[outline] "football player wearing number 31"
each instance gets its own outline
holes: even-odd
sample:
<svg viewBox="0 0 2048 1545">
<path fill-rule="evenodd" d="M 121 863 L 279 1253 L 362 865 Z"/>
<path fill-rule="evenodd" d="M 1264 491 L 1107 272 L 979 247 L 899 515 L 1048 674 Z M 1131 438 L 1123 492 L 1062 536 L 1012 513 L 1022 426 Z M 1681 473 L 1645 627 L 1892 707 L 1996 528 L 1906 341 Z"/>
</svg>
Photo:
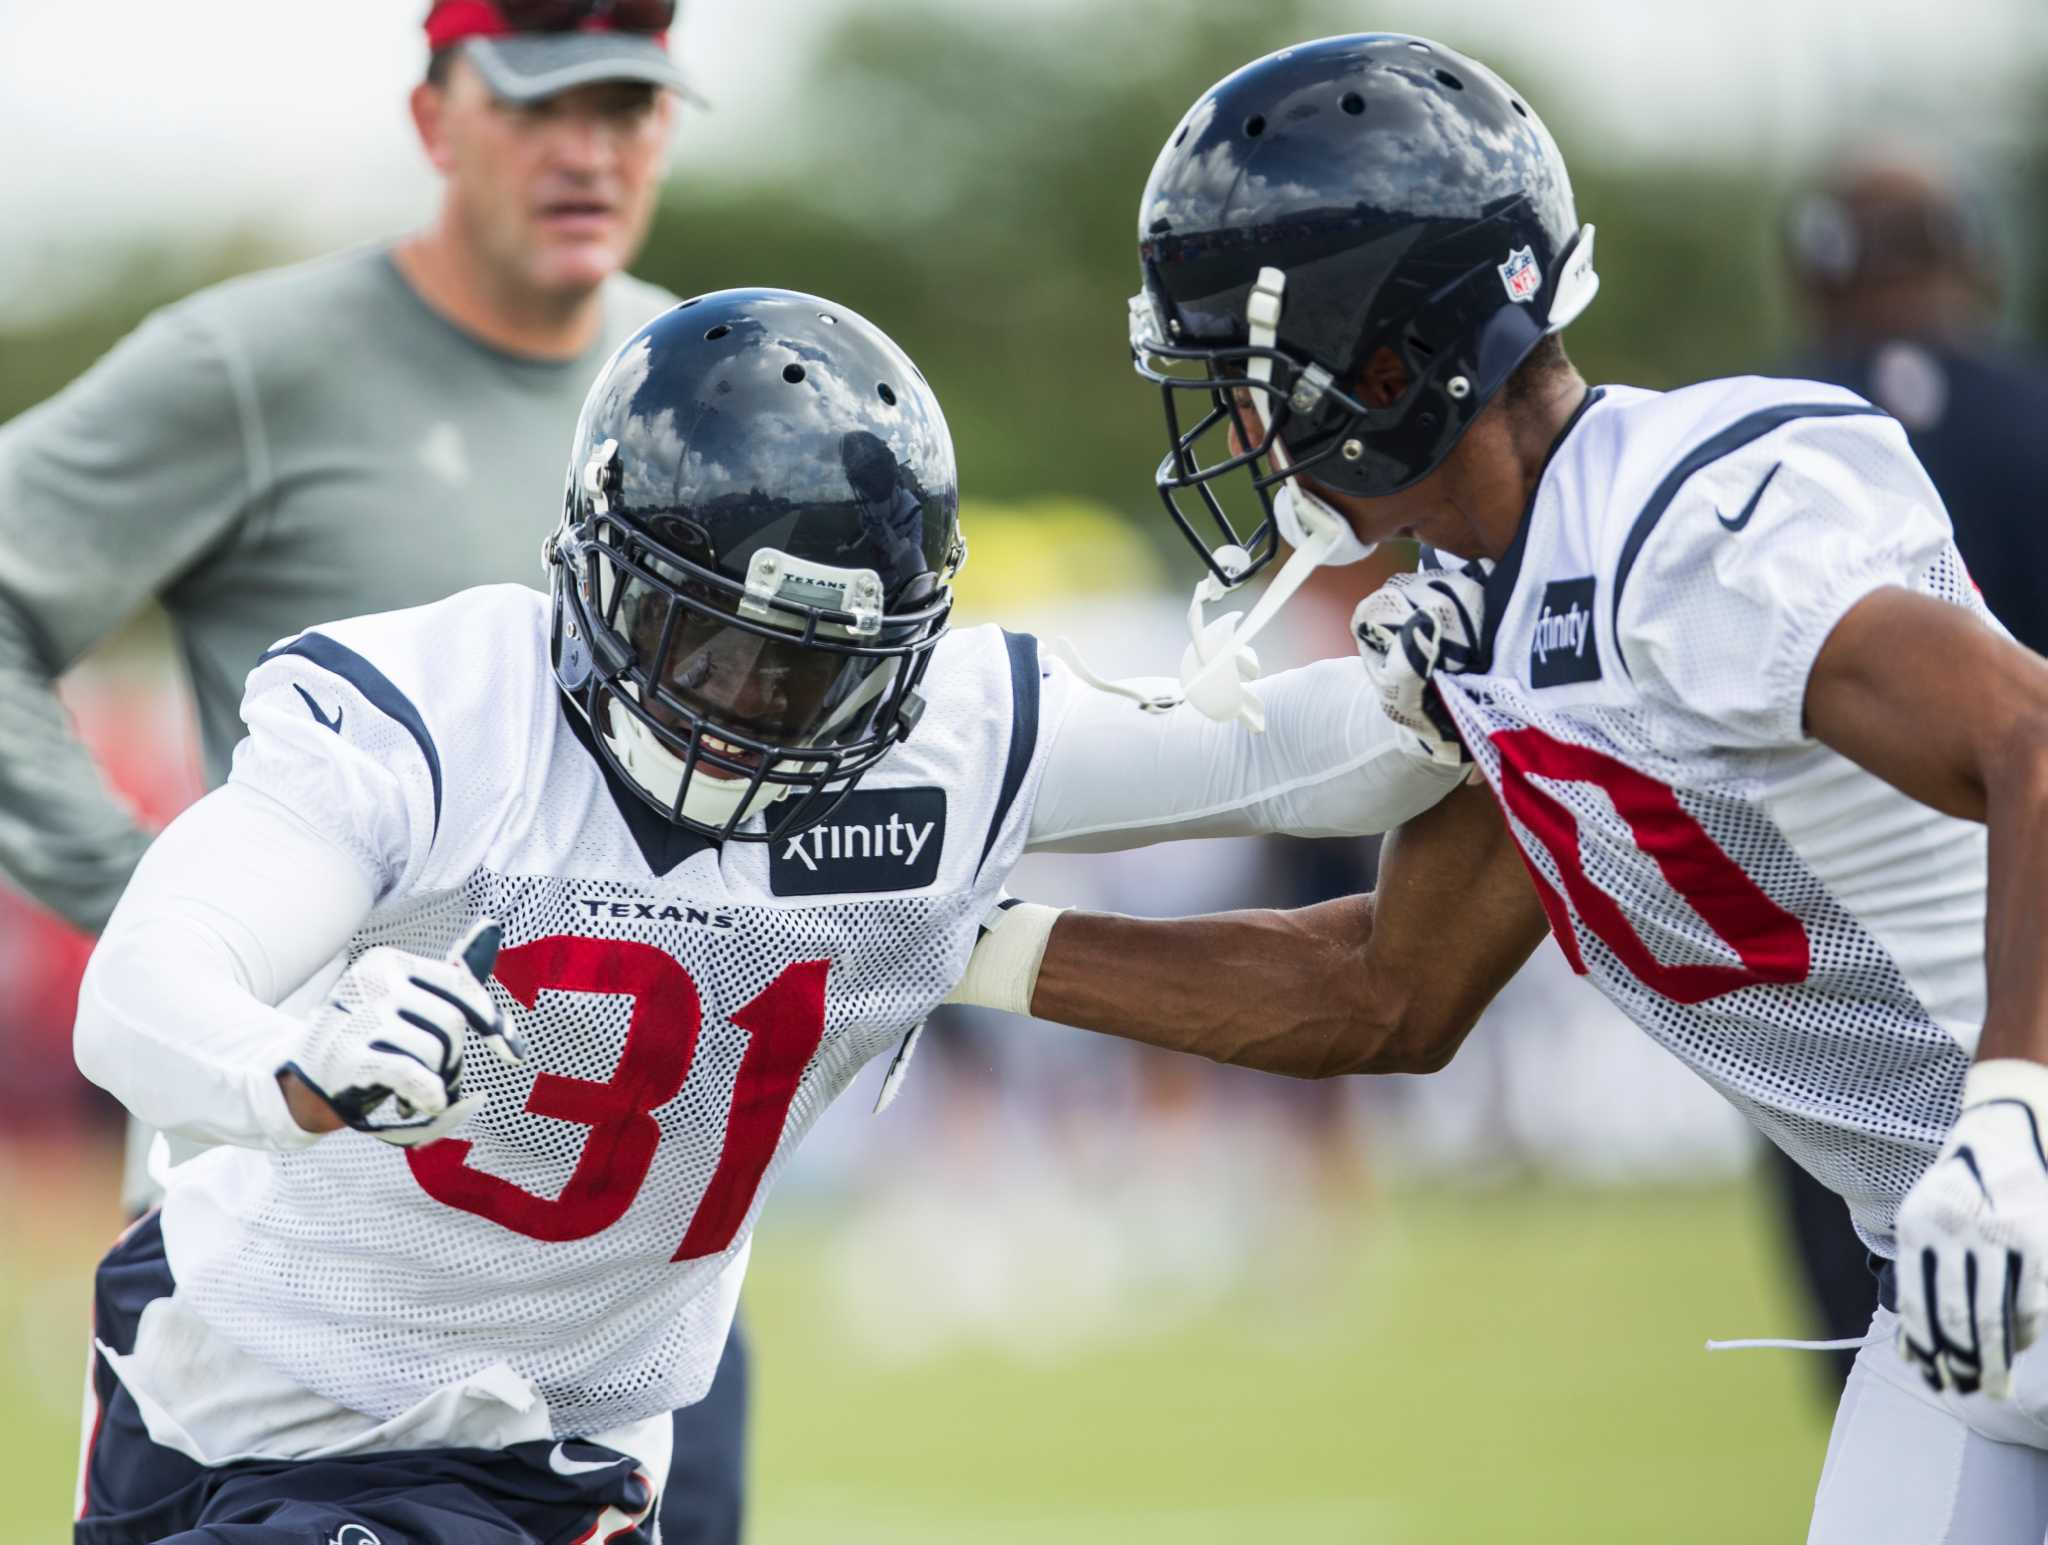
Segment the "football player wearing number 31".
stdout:
<svg viewBox="0 0 2048 1545">
<path fill-rule="evenodd" d="M 1550 929 L 1575 967 L 1844 1200 L 1884 1269 L 1872 1333 L 1844 1395 L 1817 1494 L 1812 1541 L 1968 1545 L 2041 1540 L 2048 1531 L 2048 1353 L 2021 1356 L 2048 1312 L 2048 969 L 2039 898 L 2048 891 L 2048 667 L 1991 620 L 1959 559 L 1941 503 L 1895 421 L 1848 392 L 1804 382 L 1725 379 L 1667 393 L 1585 386 L 1554 337 L 1593 297 L 1592 228 L 1579 226 L 1563 159 L 1526 102 L 1483 65 L 1419 38 L 1333 38 L 1256 61 L 1203 94 L 1160 155 L 1140 205 L 1141 292 L 1132 309 L 1139 369 L 1165 392 L 1175 439 L 1158 483 L 1220 585 L 1256 570 L 1281 530 L 1312 560 L 1341 561 L 1395 535 L 1419 536 L 1444 572 L 1375 597 L 1361 614 L 1371 669 L 1435 711 L 1402 716 L 1447 755 L 1467 747 L 1487 788 L 1462 789 L 1393 837 L 1378 893 L 1304 912 L 1156 922 L 1011 908 L 980 947 L 967 987 L 980 1000 L 1235 1062 L 1299 1073 L 1429 1069 L 1448 1059 L 1500 977 Z M 1210 703 L 1203 676 L 1241 634 L 1211 623 L 1190 652 L 1190 698 Z M 1214 493 L 1249 478 L 1262 518 L 1240 533 Z"/>
<path fill-rule="evenodd" d="M 955 983 L 1018 855 L 1031 848 L 1099 849 L 1217 833 L 1379 831 L 1430 805 L 1459 776 L 1395 732 L 1355 662 L 1327 661 L 1249 689 L 1276 727 L 1265 736 L 1089 687 L 1022 637 L 991 627 L 948 633 L 949 578 L 965 557 L 946 421 L 913 363 L 845 307 L 782 291 L 730 291 L 683 303 L 629 338 L 593 386 L 572 444 L 564 518 L 546 546 L 552 596 L 504 585 L 283 639 L 249 677 L 233 775 L 151 846 L 95 952 L 80 994 L 80 1066 L 151 1124 L 214 1147 L 175 1171 L 165 1203 L 110 1252 L 96 1280 L 96 1399 L 76 1539 L 98 1545 L 138 1541 L 651 1541 L 656 1483 L 669 1473 L 670 1412 L 705 1395 L 732 1320 L 756 1214 L 782 1159 L 870 1058 L 893 1050 L 904 1067 L 919 1024 Z"/>
</svg>

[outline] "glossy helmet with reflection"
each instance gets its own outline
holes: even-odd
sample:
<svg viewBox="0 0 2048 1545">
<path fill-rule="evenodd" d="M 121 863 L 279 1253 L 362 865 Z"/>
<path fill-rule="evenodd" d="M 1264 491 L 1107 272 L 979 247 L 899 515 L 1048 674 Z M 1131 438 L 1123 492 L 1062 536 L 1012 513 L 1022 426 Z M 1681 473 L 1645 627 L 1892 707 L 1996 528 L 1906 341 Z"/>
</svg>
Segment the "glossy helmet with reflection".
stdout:
<svg viewBox="0 0 2048 1545">
<path fill-rule="evenodd" d="M 570 460 L 563 522 L 549 542 L 555 675 L 610 765 L 669 821 L 717 839 L 765 840 L 821 821 L 860 776 L 914 729 L 922 704 L 916 690 L 947 622 L 950 578 L 962 559 L 953 444 L 937 402 L 915 366 L 879 329 L 845 307 L 791 291 L 725 290 L 685 302 L 646 325 L 609 361 L 586 400 Z"/>
<path fill-rule="evenodd" d="M 1161 151 L 1144 192 L 1138 222 L 1144 290 L 1132 300 L 1132 343 L 1138 371 L 1163 388 L 1171 447 L 1155 478 L 1169 512 L 1221 581 L 1234 584 L 1272 559 L 1275 546 L 1275 489 L 1297 470 L 1338 491 L 1366 497 L 1396 492 L 1429 474 L 1542 336 L 1563 326 L 1593 297 L 1592 229 L 1579 227 L 1565 165 L 1550 135 L 1520 95 L 1483 65 L 1438 44 L 1401 35 L 1336 37 L 1283 50 L 1242 68 L 1202 95 Z M 1369 362 L 1381 363 L 1388 349 L 1408 382 L 1395 402 L 1373 409 L 1353 395 Z M 1242 468 L 1257 492 L 1257 519 L 1240 532 L 1211 484 Z M 1248 391 L 1266 430 L 1257 445 L 1228 447 L 1231 390 Z M 1185 427 L 1180 404 L 1190 392 L 1195 412 Z"/>
</svg>

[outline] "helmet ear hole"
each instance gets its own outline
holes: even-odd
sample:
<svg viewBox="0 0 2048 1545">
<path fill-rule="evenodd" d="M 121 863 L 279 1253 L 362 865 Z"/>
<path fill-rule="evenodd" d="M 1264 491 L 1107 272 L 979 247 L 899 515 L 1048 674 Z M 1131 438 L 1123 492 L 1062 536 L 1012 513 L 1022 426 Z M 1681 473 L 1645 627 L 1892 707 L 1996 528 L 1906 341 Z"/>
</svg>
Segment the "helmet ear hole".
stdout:
<svg viewBox="0 0 2048 1545">
<path fill-rule="evenodd" d="M 1358 397 L 1369 407 L 1378 409 L 1390 406 L 1399 400 L 1411 384 L 1410 371 L 1398 352 L 1382 344 L 1367 360 L 1361 371 L 1358 386 Z"/>
</svg>

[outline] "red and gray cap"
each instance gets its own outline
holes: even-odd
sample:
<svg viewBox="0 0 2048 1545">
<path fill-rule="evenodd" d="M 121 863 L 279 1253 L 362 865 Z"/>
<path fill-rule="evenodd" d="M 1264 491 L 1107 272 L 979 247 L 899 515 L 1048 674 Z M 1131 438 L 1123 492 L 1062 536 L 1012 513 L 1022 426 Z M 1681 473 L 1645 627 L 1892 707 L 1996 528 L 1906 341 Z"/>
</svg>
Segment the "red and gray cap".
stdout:
<svg viewBox="0 0 2048 1545">
<path fill-rule="evenodd" d="M 436 0 L 426 21 L 427 44 L 435 52 L 458 46 L 497 98 L 518 103 L 534 102 L 585 85 L 609 81 L 645 82 L 702 103 L 669 54 L 666 30 L 676 14 L 674 0 Z"/>
</svg>

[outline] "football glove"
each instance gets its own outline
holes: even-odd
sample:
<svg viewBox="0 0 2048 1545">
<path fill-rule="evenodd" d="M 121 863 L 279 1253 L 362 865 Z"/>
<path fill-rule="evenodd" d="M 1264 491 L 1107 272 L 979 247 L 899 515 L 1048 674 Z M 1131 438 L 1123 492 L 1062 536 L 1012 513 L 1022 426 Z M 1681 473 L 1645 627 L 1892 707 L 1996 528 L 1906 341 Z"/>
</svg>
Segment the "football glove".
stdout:
<svg viewBox="0 0 2048 1545">
<path fill-rule="evenodd" d="M 1484 595 L 1482 584 L 1464 575 L 1443 571 L 1397 573 L 1358 605 L 1352 619 L 1353 634 L 1385 715 L 1409 735 L 1407 750 L 1440 765 L 1464 766 L 1472 761 L 1446 708 L 1430 686 L 1430 676 L 1440 670 L 1456 673 L 1470 667 L 1479 644 Z"/>
<path fill-rule="evenodd" d="M 385 946 L 372 949 L 354 961 L 338 980 L 331 1000 L 307 1024 L 296 1051 L 277 1071 L 292 1073 L 328 1105 L 346 1126 L 400 1146 L 417 1146 L 445 1136 L 482 1103 L 459 1095 L 465 1033 L 474 1030 L 509 1065 L 523 1061 L 527 1049 L 493 1000 L 487 985 L 502 936 L 498 925 L 485 918 L 468 931 L 443 961 Z"/>
<path fill-rule="evenodd" d="M 2040 1335 L 2048 1298 L 2048 1066 L 2023 1059 L 1996 1059 L 1974 1065 L 1965 1082 L 1962 1113 L 1935 1161 L 1906 1196 L 1897 1215 L 1899 1349 L 1934 1388 L 2004 1397 L 2010 1390 L 2012 1361 Z"/>
</svg>

